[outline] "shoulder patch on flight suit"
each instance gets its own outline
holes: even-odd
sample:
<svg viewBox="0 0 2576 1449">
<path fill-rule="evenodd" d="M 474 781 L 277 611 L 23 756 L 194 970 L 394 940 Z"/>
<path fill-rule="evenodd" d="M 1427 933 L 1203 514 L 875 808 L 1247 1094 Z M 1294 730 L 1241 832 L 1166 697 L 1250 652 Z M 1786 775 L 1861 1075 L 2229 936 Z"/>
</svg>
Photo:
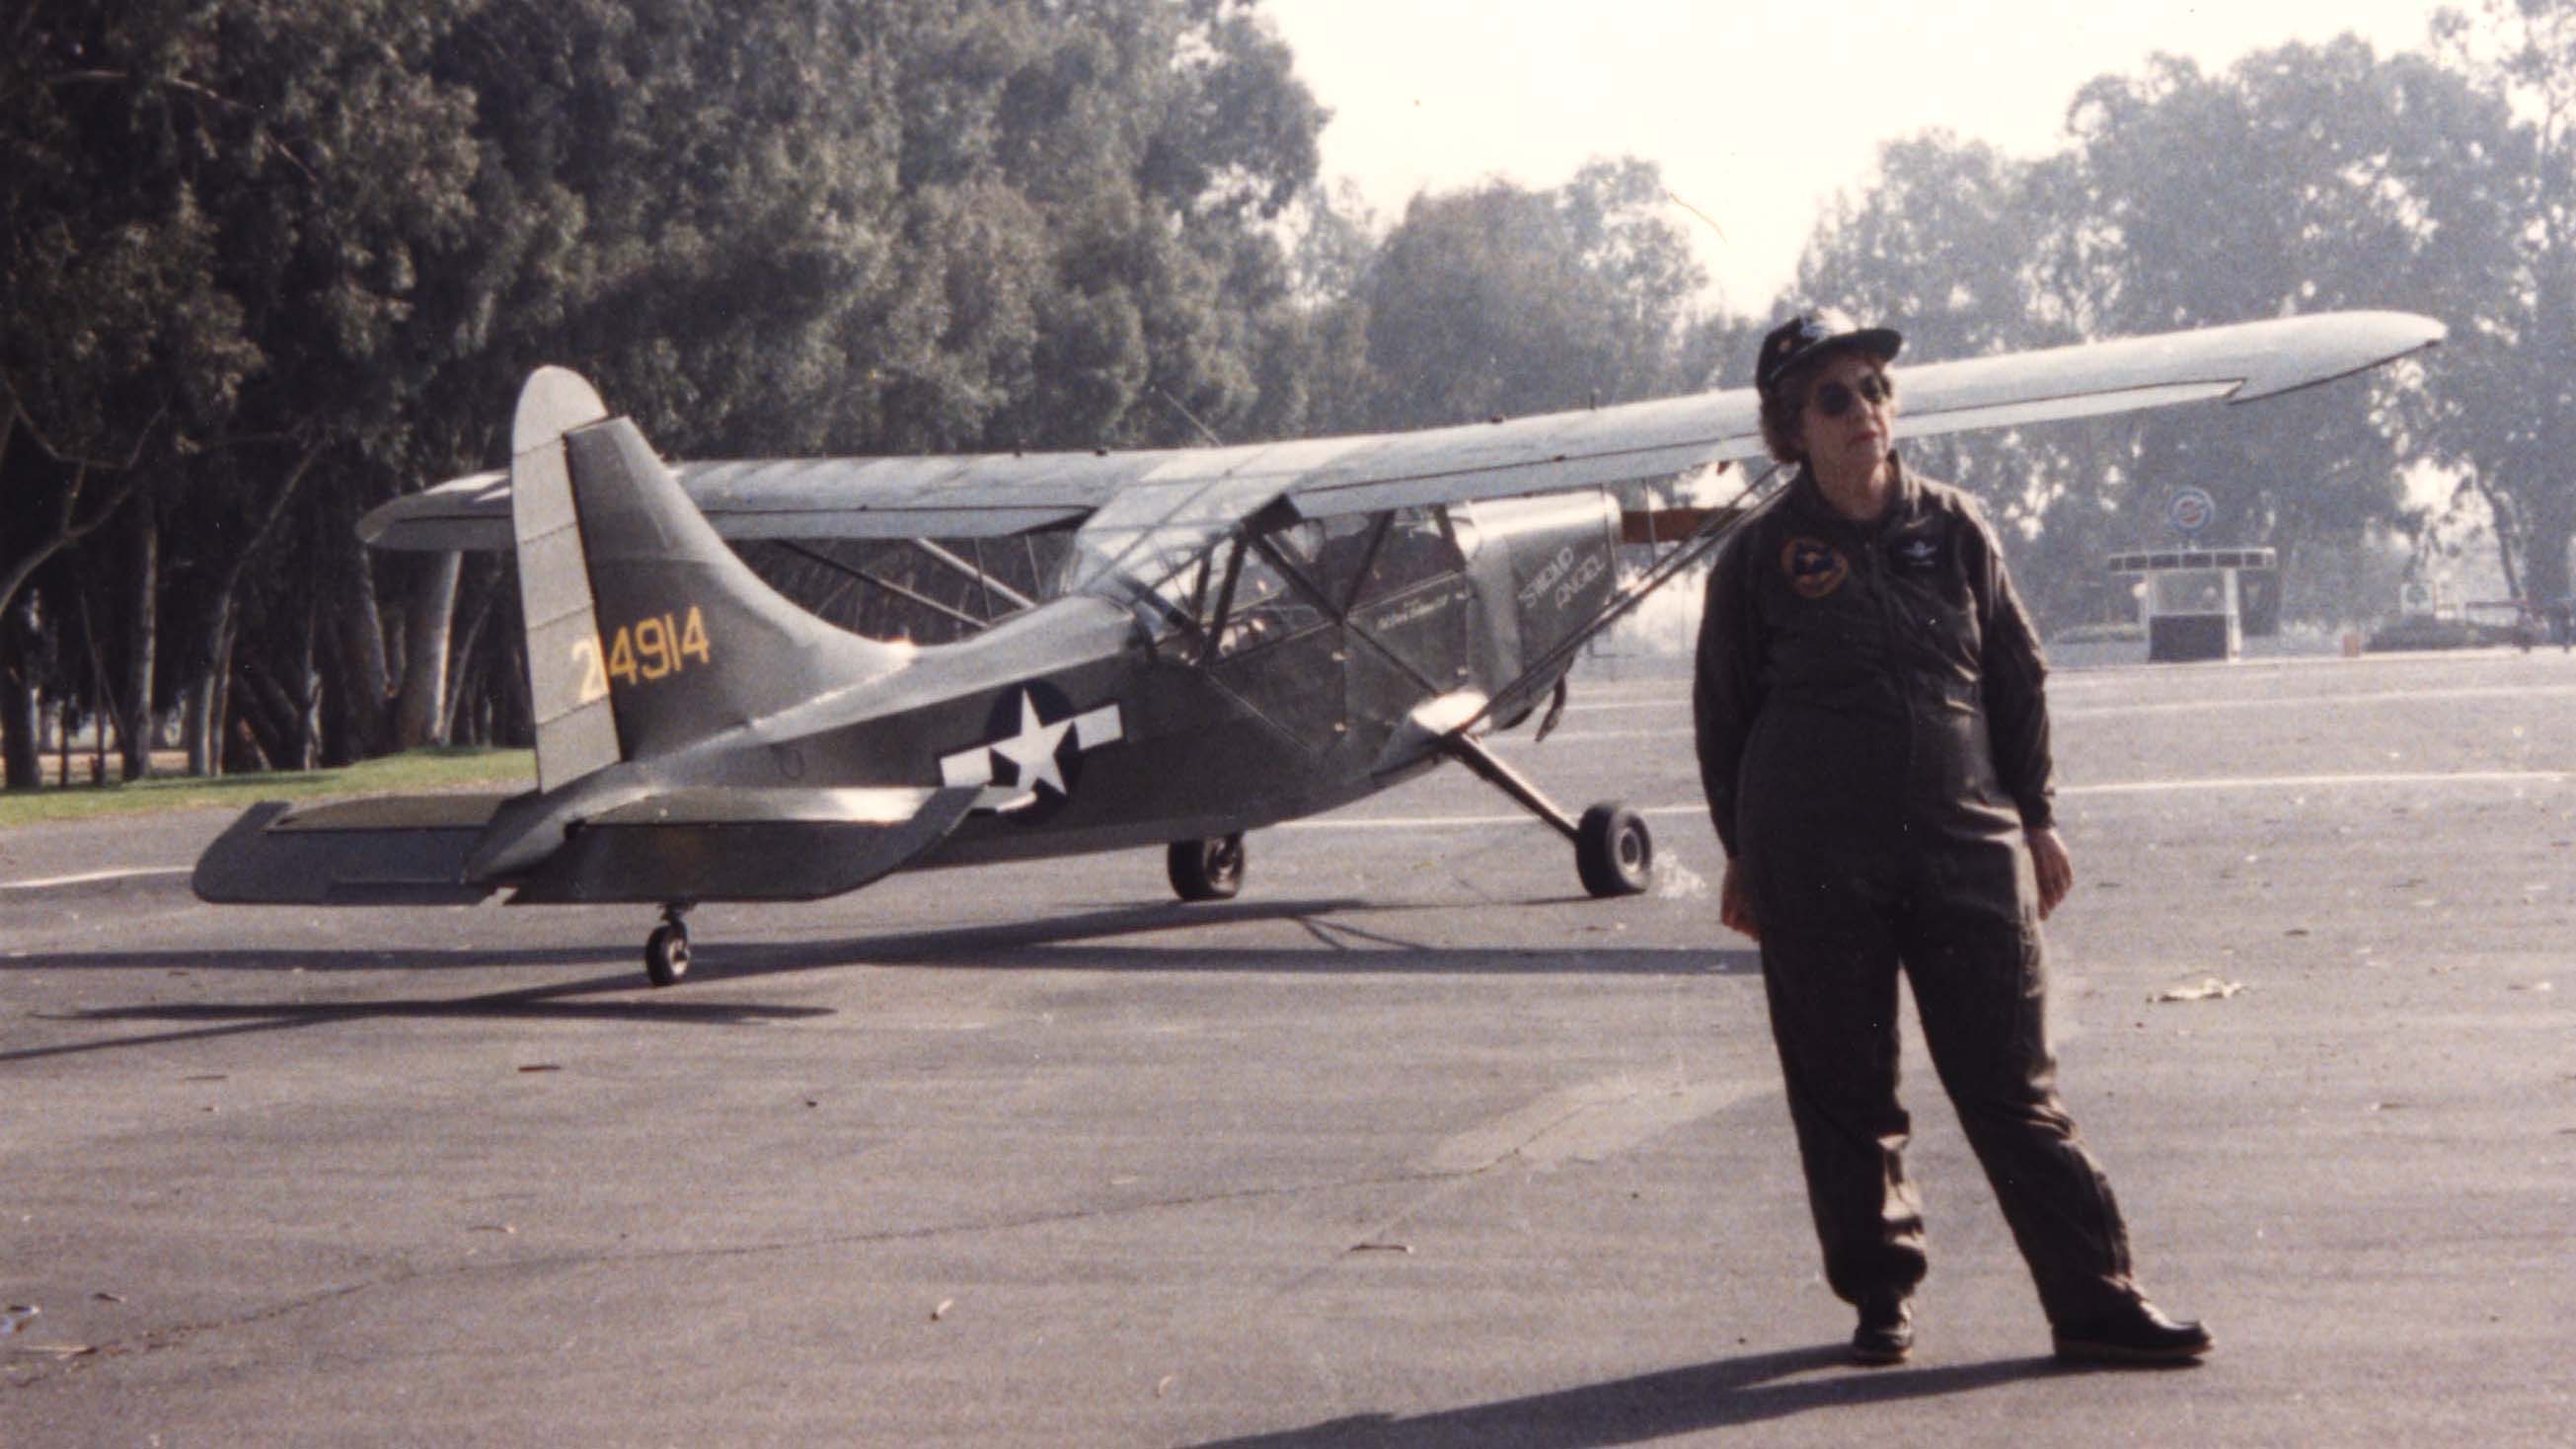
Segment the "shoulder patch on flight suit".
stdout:
<svg viewBox="0 0 2576 1449">
<path fill-rule="evenodd" d="M 1781 556 L 1781 568 L 1794 590 L 1805 599 L 1820 599 L 1834 592 L 1849 575 L 1849 563 L 1841 551 L 1829 543 L 1810 537 L 1799 536 L 1787 540 Z"/>
</svg>

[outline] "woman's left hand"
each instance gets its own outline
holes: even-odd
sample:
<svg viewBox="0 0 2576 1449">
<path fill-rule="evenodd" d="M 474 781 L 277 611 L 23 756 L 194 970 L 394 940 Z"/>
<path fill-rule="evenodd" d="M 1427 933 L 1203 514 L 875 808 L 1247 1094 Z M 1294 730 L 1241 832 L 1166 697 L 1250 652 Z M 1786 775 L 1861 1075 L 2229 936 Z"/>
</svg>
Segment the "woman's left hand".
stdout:
<svg viewBox="0 0 2576 1449">
<path fill-rule="evenodd" d="M 2039 914 L 2044 921 L 2069 893 L 2075 879 L 2070 853 L 2062 838 L 2052 825 L 2025 831 L 2033 859 L 2039 895 Z"/>
</svg>

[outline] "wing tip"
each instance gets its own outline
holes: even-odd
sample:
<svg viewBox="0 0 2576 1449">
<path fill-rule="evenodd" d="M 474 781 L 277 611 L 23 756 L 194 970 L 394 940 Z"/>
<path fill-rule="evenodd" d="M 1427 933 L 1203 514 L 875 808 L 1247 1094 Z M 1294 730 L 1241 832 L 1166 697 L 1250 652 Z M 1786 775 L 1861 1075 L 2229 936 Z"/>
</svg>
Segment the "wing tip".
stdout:
<svg viewBox="0 0 2576 1449">
<path fill-rule="evenodd" d="M 2229 399 L 2231 406 L 2258 401 L 2353 376 L 2435 347 L 2448 338 L 2448 324 L 2427 315 L 2391 310 L 2328 313 L 2291 321 L 2310 325 L 2323 335 L 2313 351 L 2276 356 L 2272 370 L 2253 372 Z"/>
</svg>

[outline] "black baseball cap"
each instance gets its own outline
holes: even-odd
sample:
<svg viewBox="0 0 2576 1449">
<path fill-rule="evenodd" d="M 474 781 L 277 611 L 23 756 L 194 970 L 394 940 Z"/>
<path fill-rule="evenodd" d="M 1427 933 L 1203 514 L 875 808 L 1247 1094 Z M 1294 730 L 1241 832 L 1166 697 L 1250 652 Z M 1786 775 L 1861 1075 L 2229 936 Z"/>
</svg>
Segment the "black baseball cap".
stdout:
<svg viewBox="0 0 2576 1449">
<path fill-rule="evenodd" d="M 1902 348 L 1902 334 L 1887 328 L 1862 328 L 1840 309 L 1827 307 L 1801 313 L 1767 334 L 1758 353 L 1755 374 L 1756 390 L 1768 396 L 1780 379 L 1795 369 L 1836 350 L 1857 349 L 1873 354 L 1883 363 L 1892 361 Z"/>
</svg>

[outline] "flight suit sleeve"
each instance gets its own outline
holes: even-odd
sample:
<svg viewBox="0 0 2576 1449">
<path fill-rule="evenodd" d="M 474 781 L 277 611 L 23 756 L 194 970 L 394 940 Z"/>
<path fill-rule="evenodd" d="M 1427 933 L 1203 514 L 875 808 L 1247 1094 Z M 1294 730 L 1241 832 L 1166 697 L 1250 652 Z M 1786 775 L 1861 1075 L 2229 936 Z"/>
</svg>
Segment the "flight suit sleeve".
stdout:
<svg viewBox="0 0 2576 1449">
<path fill-rule="evenodd" d="M 1736 797 L 1740 766 L 1751 724 L 1761 702 L 1761 639 L 1745 561 L 1748 529 L 1719 549 L 1708 579 L 1695 662 L 1693 695 L 1695 738 L 1704 791 L 1715 828 L 1730 859 L 1736 854 Z"/>
<path fill-rule="evenodd" d="M 2053 825 L 2053 758 L 2045 689 L 2046 663 L 2035 629 L 2010 577 L 1997 537 L 1987 519 L 1971 505 L 1967 568 L 1979 611 L 1983 700 L 1998 779 L 2015 802 L 2025 830 Z"/>
</svg>

